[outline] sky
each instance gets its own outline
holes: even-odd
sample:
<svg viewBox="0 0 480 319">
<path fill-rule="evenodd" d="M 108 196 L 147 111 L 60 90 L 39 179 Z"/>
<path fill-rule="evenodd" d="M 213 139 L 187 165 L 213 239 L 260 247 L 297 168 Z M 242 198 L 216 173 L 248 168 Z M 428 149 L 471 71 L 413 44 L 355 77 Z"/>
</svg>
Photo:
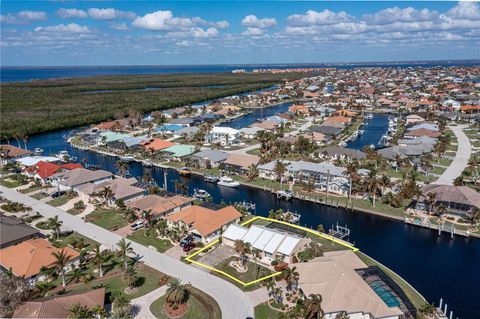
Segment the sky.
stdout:
<svg viewBox="0 0 480 319">
<path fill-rule="evenodd" d="M 480 10 L 478 2 L 429 1 L 425 2 L 387 1 L 255 1 L 9 1 L 1 0 L 1 66 L 139 65 L 237 64 L 357 62 L 480 59 Z"/>
</svg>

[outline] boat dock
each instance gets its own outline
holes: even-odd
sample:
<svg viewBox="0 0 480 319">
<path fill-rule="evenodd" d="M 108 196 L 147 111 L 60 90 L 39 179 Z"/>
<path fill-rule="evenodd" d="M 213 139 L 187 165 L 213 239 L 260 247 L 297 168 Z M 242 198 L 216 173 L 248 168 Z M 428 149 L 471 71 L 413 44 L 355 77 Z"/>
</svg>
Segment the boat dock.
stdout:
<svg viewBox="0 0 480 319">
<path fill-rule="evenodd" d="M 438 235 L 442 235 L 442 232 L 449 234 L 452 239 L 455 235 L 457 235 L 469 238 L 467 237 L 470 237 L 470 232 L 468 231 L 464 231 L 454 228 L 456 227 L 452 224 L 440 223 L 442 224 L 435 224 L 429 221 L 427 222 L 417 218 L 418 219 L 407 217 L 406 216 L 404 220 L 405 224 L 407 224 L 420 227 L 438 231 Z"/>
</svg>

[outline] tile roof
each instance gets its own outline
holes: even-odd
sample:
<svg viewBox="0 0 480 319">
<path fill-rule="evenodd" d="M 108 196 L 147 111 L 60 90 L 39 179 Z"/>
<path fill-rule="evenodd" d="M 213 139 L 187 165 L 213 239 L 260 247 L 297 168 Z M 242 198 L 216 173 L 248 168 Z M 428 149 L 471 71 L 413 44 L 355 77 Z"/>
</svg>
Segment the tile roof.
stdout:
<svg viewBox="0 0 480 319">
<path fill-rule="evenodd" d="M 55 257 L 51 254 L 55 252 L 61 252 L 63 248 L 67 254 L 73 259 L 79 257 L 79 253 L 70 247 L 61 248 L 57 248 L 52 245 L 45 239 L 30 239 L 19 244 L 7 247 L 0 250 L 0 264 L 7 269 L 12 269 L 12 272 L 17 276 L 24 276 L 27 278 L 38 274 L 43 266 L 48 267 L 52 265 L 55 261 Z"/>
<path fill-rule="evenodd" d="M 160 150 L 176 145 L 175 143 L 167 141 L 162 139 L 156 138 L 150 140 L 139 143 L 144 146 L 144 148 L 152 150 Z"/>
<path fill-rule="evenodd" d="M 74 186 L 86 183 L 93 182 L 105 178 L 113 176 L 113 173 L 103 170 L 90 170 L 83 168 L 78 168 L 73 170 L 57 173 L 51 176 L 54 178 L 59 178 L 62 185 L 69 186 Z"/>
<path fill-rule="evenodd" d="M 253 164 L 256 165 L 259 163 L 260 159 L 258 156 L 252 155 L 233 154 L 232 153 L 224 163 L 230 165 L 238 166 L 244 169 L 248 169 L 249 166 Z"/>
<path fill-rule="evenodd" d="M 0 145 L 0 156 L 3 158 L 14 158 L 27 155 L 32 154 L 32 152 L 21 148 L 10 145 L 9 145 L 4 144 Z"/>
<path fill-rule="evenodd" d="M 154 215 L 164 214 L 164 213 L 188 203 L 193 201 L 192 199 L 184 196 L 177 195 L 170 197 L 166 197 L 155 195 L 148 195 L 144 197 L 127 204 L 128 207 L 142 211 L 147 210 L 145 211 L 151 210 Z"/>
</svg>

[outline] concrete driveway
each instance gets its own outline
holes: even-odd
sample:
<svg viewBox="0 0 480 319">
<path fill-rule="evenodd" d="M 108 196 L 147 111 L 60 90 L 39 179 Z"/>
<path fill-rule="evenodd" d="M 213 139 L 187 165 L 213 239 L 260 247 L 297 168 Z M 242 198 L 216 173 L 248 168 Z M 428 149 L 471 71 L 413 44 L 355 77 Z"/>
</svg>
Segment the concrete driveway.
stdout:
<svg viewBox="0 0 480 319">
<path fill-rule="evenodd" d="M 468 127 L 468 125 L 460 125 L 456 126 L 448 126 L 452 130 L 456 137 L 458 142 L 458 146 L 456 154 L 453 160 L 450 165 L 438 179 L 431 184 L 448 185 L 453 185 L 454 179 L 461 175 L 463 171 L 466 167 L 470 158 L 471 152 L 471 145 L 469 139 L 463 131 L 464 128 Z"/>
<path fill-rule="evenodd" d="M 210 266 L 215 266 L 217 265 L 226 259 L 234 255 L 235 255 L 235 251 L 233 248 L 224 246 L 223 245 L 219 245 L 213 250 L 207 253 L 206 255 L 199 258 L 199 262 L 203 263 Z"/>
<path fill-rule="evenodd" d="M 223 318 L 242 318 L 254 316 L 254 309 L 251 299 L 237 287 L 220 278 L 190 266 L 178 260 L 176 260 L 164 254 L 159 253 L 130 240 L 126 239 L 145 264 L 170 276 L 179 277 L 184 282 L 189 282 L 194 286 L 208 294 L 217 301 L 221 309 Z M 122 237 L 98 226 L 88 223 L 77 217 L 69 214 L 57 208 L 51 206 L 8 188 L 0 186 L 0 190 L 6 198 L 30 206 L 34 210 L 46 217 L 54 217 L 56 214 L 66 227 L 73 229 L 77 232 L 96 241 L 101 243 L 104 248 L 114 249 Z"/>
</svg>

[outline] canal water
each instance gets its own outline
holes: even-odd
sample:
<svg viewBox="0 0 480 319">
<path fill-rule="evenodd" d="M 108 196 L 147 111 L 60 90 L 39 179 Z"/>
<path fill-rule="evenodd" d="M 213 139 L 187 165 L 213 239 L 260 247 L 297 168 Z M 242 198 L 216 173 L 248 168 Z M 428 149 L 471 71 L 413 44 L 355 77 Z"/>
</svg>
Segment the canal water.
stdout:
<svg viewBox="0 0 480 319">
<path fill-rule="evenodd" d="M 168 189 L 174 191 L 174 181 L 178 180 L 188 186 L 189 194 L 193 193 L 194 188 L 206 189 L 212 196 L 214 202 L 250 201 L 256 203 L 256 214 L 266 216 L 269 210 L 281 208 L 290 210 L 301 214 L 300 224 L 312 227 L 323 224 L 327 229 L 337 222 L 341 225 L 347 225 L 351 230 L 350 240 L 362 251 L 389 267 L 409 282 L 430 301 L 437 303 L 442 296 L 454 313 L 454 318 L 472 319 L 480 317 L 480 240 L 457 237 L 453 239 L 446 235 L 439 236 L 436 232 L 407 225 L 402 222 L 363 213 L 348 212 L 343 209 L 328 207 L 300 200 L 285 201 L 277 199 L 273 194 L 253 188 L 242 186 L 237 189 L 227 188 L 204 182 L 202 177 L 194 175 L 188 178 L 181 177 L 173 170 L 168 169 L 167 174 Z M 67 144 L 63 136 L 71 134 L 68 129 L 32 136 L 28 144 L 29 149 L 40 147 L 44 149 L 46 155 L 57 153 L 62 150 L 66 150 L 72 155 L 77 156 L 78 160 L 115 172 L 116 158 L 97 154 L 92 152 L 74 149 Z M 139 177 L 143 175 L 144 169 L 140 163 L 130 163 L 129 168 L 131 175 Z M 159 186 L 163 185 L 163 170 L 159 168 L 150 168 L 151 172 Z M 370 124 L 375 124 L 375 117 Z"/>
<path fill-rule="evenodd" d="M 348 142 L 346 147 L 351 149 L 362 150 L 362 147 L 372 145 L 376 147 L 382 146 L 381 139 L 383 135 L 387 132 L 389 120 L 389 115 L 385 114 L 373 114 L 373 118 L 367 121 L 367 125 L 366 125 L 359 128 L 365 132 L 361 135 L 360 135 L 355 139 Z"/>
<path fill-rule="evenodd" d="M 250 109 L 251 113 L 241 117 L 236 118 L 230 121 L 224 123 L 222 126 L 226 126 L 237 129 L 243 128 L 251 125 L 258 121 L 264 120 L 268 117 L 281 113 L 287 112 L 289 108 L 293 103 L 291 102 L 286 102 L 262 109 L 258 108 L 254 109 Z"/>
</svg>

